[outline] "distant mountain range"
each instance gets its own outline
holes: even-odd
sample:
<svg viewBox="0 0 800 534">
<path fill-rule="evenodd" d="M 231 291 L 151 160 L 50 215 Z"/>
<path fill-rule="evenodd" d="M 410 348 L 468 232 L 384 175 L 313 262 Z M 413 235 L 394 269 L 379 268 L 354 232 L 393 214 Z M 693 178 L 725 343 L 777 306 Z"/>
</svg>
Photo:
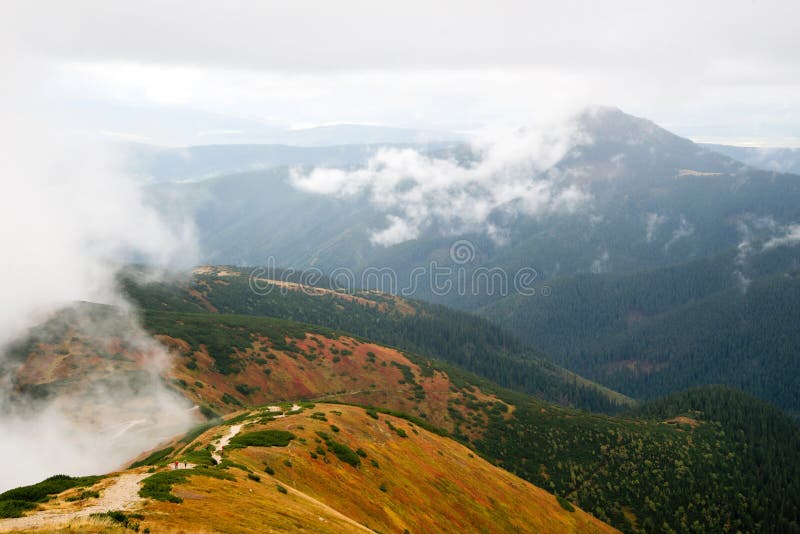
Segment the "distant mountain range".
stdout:
<svg viewBox="0 0 800 534">
<path fill-rule="evenodd" d="M 760 147 L 746 147 L 712 144 L 702 144 L 707 148 L 728 156 L 755 168 L 781 173 L 787 173 L 800 174 L 800 148 Z"/>
</svg>

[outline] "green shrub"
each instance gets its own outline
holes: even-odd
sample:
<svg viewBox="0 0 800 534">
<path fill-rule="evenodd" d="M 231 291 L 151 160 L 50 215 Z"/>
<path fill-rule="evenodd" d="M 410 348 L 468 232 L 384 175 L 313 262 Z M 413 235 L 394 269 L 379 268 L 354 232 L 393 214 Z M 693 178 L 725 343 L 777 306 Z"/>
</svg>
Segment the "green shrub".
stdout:
<svg viewBox="0 0 800 534">
<path fill-rule="evenodd" d="M 348 446 L 330 439 L 326 443 L 328 449 L 332 452 L 342 461 L 349 464 L 354 467 L 358 467 L 361 462 L 359 455 Z"/>
<path fill-rule="evenodd" d="M 556 498 L 558 502 L 561 506 L 563 508 L 569 512 L 574 512 L 575 510 L 574 506 L 566 499 L 564 497 L 557 495 Z"/>
<path fill-rule="evenodd" d="M 340 432 L 340 428 L 338 426 L 334 425 L 330 425 L 331 430 L 335 433 L 339 433 Z"/>
<path fill-rule="evenodd" d="M 270 475 L 274 475 L 275 473 L 274 469 L 267 465 L 264 469 L 265 472 Z"/>
<path fill-rule="evenodd" d="M 248 479 L 252 480 L 256 482 L 260 482 L 261 478 L 261 477 L 257 475 L 252 473 L 248 473 Z"/>
<path fill-rule="evenodd" d="M 21 517 L 24 512 L 36 508 L 36 504 L 31 502 L 19 500 L 4 500 L 0 502 L 0 518 L 8 518 Z"/>
<path fill-rule="evenodd" d="M 81 477 L 72 477 L 65 475 L 56 475 L 36 484 L 10 489 L 0 495 L 0 517 L 20 517 L 23 511 L 33 509 L 37 503 L 46 501 L 50 496 L 60 493 L 70 488 L 90 486 L 102 478 L 97 476 Z"/>
<path fill-rule="evenodd" d="M 174 447 L 166 447 L 166 448 L 156 451 L 151 454 L 145 458 L 139 461 L 132 463 L 128 468 L 134 468 L 151 465 L 156 465 L 170 455 L 174 451 Z"/>
<path fill-rule="evenodd" d="M 276 490 L 283 494 L 287 494 L 288 492 L 288 490 L 284 487 L 280 485 L 276 485 Z"/>
<path fill-rule="evenodd" d="M 120 525 L 127 529 L 130 529 L 138 532 L 139 528 L 139 521 L 145 518 L 140 514 L 127 514 L 121 511 L 108 511 L 103 513 L 96 513 L 91 515 L 91 517 L 98 518 L 103 518 L 111 520 L 112 522 Z"/>
<path fill-rule="evenodd" d="M 290 432 L 281 430 L 262 430 L 264 431 L 251 432 L 237 435 L 231 439 L 229 447 L 234 448 L 242 448 L 250 446 L 269 447 L 286 447 L 296 436 Z"/>
<path fill-rule="evenodd" d="M 367 457 L 367 453 L 361 448 L 358 448 L 356 451 L 356 455 L 357 453 L 360 457 L 365 458 Z"/>
</svg>

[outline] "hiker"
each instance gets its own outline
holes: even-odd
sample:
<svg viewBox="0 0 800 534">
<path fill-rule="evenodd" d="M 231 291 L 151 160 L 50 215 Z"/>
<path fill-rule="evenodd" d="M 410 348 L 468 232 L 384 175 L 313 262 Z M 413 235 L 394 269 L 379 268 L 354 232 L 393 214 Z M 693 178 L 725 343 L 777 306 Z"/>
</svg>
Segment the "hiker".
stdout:
<svg viewBox="0 0 800 534">
<path fill-rule="evenodd" d="M 174 465 L 174 469 L 176 469 L 177 471 L 179 464 L 179 463 L 177 460 Z"/>
</svg>

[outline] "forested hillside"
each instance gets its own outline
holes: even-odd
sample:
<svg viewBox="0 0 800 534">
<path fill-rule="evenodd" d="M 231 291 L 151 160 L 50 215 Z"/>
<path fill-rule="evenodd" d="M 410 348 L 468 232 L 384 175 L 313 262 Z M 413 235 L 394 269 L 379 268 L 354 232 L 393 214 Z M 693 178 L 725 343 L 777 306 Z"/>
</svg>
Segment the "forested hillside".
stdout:
<svg viewBox="0 0 800 534">
<path fill-rule="evenodd" d="M 737 251 L 667 268 L 624 275 L 582 275 L 553 281 L 551 298 L 511 298 L 482 310 L 483 314 L 545 350 L 558 363 L 583 375 L 636 398 L 652 398 L 698 385 L 728 384 L 770 401 L 796 415 L 800 409 L 800 360 L 797 352 L 800 341 L 797 325 L 800 321 L 800 281 L 797 268 L 798 249 L 783 247 L 750 257 L 745 264 L 737 259 Z"/>
</svg>

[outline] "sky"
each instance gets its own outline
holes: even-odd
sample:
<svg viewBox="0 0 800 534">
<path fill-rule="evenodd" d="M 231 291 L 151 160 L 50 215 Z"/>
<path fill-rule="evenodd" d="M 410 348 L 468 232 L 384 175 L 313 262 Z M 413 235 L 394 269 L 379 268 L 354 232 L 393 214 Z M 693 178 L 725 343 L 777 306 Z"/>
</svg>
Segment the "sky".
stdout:
<svg viewBox="0 0 800 534">
<path fill-rule="evenodd" d="M 413 1 L 184 2 L 170 1 L 111 2 L 79 0 L 67 3 L 4 2 L 0 10 L 13 51 L 31 55 L 48 65 L 42 83 L 49 99 L 59 105 L 66 123 L 114 138 L 175 145 L 250 141 L 276 127 L 298 128 L 339 123 L 358 123 L 465 132 L 500 126 L 524 126 L 589 105 L 610 105 L 653 120 L 679 134 L 706 141 L 778 146 L 800 145 L 800 9 L 794 1 L 621 2 Z"/>
</svg>

